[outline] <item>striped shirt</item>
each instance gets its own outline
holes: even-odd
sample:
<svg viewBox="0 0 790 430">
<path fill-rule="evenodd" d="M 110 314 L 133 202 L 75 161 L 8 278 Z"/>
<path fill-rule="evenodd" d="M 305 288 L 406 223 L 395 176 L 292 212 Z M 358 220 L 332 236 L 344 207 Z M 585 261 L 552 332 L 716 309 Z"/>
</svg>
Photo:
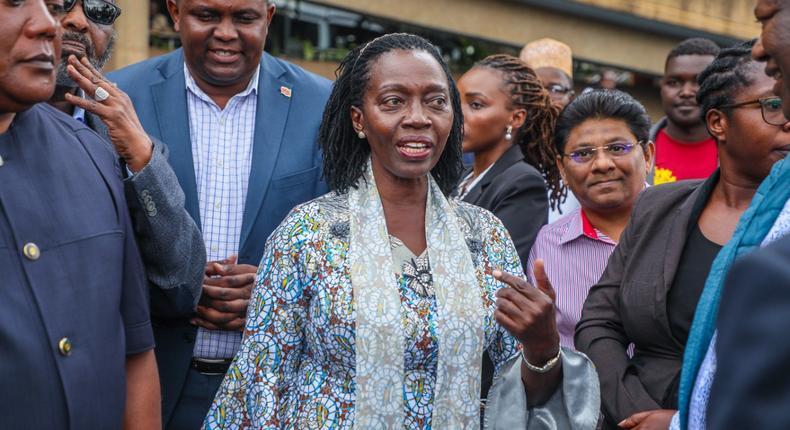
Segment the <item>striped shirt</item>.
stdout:
<svg viewBox="0 0 790 430">
<path fill-rule="evenodd" d="M 209 261 L 222 260 L 238 253 L 241 230 L 250 173 L 257 105 L 258 71 L 253 77 L 245 90 L 231 98 L 223 110 L 199 88 L 185 65 L 184 70 L 186 82 L 190 133 L 203 236 Z M 194 349 L 194 356 L 201 358 L 232 358 L 240 347 L 241 331 L 213 331 L 199 328 Z"/>
<path fill-rule="evenodd" d="M 574 337 L 575 327 L 581 316 L 582 309 L 590 288 L 598 282 L 606 267 L 608 260 L 616 245 L 614 241 L 593 226 L 579 207 L 553 223 L 542 227 L 530 252 L 528 260 L 528 279 L 531 284 L 535 285 L 533 266 L 536 259 L 543 259 L 549 281 L 556 292 L 557 324 L 562 346 L 574 349 Z"/>
</svg>

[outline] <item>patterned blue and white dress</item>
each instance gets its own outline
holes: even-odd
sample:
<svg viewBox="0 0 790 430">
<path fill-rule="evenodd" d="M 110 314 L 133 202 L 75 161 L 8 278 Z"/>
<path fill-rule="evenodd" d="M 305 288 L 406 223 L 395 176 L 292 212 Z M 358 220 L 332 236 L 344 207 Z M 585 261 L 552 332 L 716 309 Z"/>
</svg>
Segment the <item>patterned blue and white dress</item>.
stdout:
<svg viewBox="0 0 790 430">
<path fill-rule="evenodd" d="M 269 238 L 251 300 L 242 346 L 226 376 L 205 422 L 206 429 L 271 428 L 348 429 L 355 427 L 355 313 L 349 263 L 349 212 L 347 195 L 331 193 L 295 209 Z M 403 369 L 403 387 L 404 429 L 431 429 L 439 348 L 436 316 L 437 300 L 432 287 L 431 270 L 427 255 L 397 258 L 404 253 L 398 240 L 392 240 L 393 258 L 398 261 L 392 268 L 393 281 L 398 281 L 405 346 Z M 502 286 L 491 274 L 495 270 L 522 274 L 518 256 L 507 232 L 499 220 L 485 210 L 459 202 L 451 202 L 464 237 L 458 237 L 457 244 L 468 248 L 472 257 L 484 310 L 485 347 L 497 369 L 518 354 L 517 342 L 493 319 L 496 290 Z"/>
</svg>

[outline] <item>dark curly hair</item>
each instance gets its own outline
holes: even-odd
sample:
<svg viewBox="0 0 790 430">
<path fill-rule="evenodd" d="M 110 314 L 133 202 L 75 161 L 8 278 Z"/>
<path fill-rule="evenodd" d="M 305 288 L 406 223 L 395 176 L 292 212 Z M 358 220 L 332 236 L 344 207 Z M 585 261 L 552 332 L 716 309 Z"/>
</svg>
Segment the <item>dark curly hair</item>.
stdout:
<svg viewBox="0 0 790 430">
<path fill-rule="evenodd" d="M 351 107 L 362 107 L 364 93 L 368 87 L 371 69 L 377 58 L 386 53 L 395 50 L 414 50 L 426 52 L 435 58 L 444 71 L 448 81 L 452 109 L 454 114 L 452 127 L 445 148 L 431 174 L 445 195 L 450 195 L 463 172 L 462 156 L 463 124 L 460 96 L 449 68 L 436 47 L 424 38 L 415 35 L 403 33 L 394 33 L 379 37 L 353 50 L 343 59 L 336 72 L 336 80 L 324 112 L 318 138 L 323 154 L 323 174 L 331 189 L 338 192 L 346 192 L 350 187 L 357 188 L 359 180 L 363 177 L 371 151 L 367 141 L 358 138 L 352 124 Z"/>
<path fill-rule="evenodd" d="M 557 153 L 553 145 L 553 135 L 559 109 L 553 105 L 548 91 L 544 88 L 534 71 L 518 58 L 509 55 L 497 54 L 486 57 L 473 67 L 485 67 L 501 72 L 504 77 L 505 86 L 510 90 L 512 107 L 526 110 L 526 119 L 523 125 L 513 133 L 514 143 L 519 145 L 527 162 L 539 170 L 543 175 L 550 193 L 550 203 L 552 209 L 556 209 L 567 195 L 567 189 L 562 182 L 555 161 Z"/>
<path fill-rule="evenodd" d="M 583 94 L 570 103 L 562 112 L 557 122 L 554 139 L 555 147 L 559 154 L 564 153 L 568 138 L 573 129 L 589 119 L 615 119 L 624 121 L 637 139 L 644 148 L 648 144 L 651 125 L 651 120 L 642 104 L 627 93 L 617 90 L 594 90 Z"/>
<path fill-rule="evenodd" d="M 721 109 L 720 106 L 734 103 L 734 96 L 736 92 L 753 83 L 754 77 L 750 72 L 757 69 L 759 64 L 751 58 L 751 51 L 757 39 L 743 42 L 732 47 L 722 50 L 715 59 L 698 77 L 699 89 L 697 93 L 697 101 L 701 109 L 702 119 L 704 123 L 707 112 L 713 109 L 719 109 L 728 114 L 730 109 Z"/>
</svg>

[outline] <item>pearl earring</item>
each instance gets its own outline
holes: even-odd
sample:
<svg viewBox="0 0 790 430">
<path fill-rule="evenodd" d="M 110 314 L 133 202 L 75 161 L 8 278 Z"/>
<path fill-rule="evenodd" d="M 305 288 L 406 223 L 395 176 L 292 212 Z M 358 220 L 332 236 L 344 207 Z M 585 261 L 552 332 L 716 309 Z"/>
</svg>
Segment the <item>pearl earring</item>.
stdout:
<svg viewBox="0 0 790 430">
<path fill-rule="evenodd" d="M 513 126 L 508 126 L 506 131 L 505 138 L 506 141 L 512 141 L 513 136 L 512 135 Z"/>
<path fill-rule="evenodd" d="M 364 140 L 366 138 L 366 134 L 362 131 L 359 131 L 357 134 L 359 138 L 360 139 Z"/>
</svg>

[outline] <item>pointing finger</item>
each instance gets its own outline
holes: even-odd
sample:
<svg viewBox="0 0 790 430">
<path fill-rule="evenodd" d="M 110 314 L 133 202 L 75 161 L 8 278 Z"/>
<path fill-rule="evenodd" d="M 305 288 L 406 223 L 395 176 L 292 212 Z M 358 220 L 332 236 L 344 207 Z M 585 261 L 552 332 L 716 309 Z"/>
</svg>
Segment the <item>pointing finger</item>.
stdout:
<svg viewBox="0 0 790 430">
<path fill-rule="evenodd" d="M 556 293 L 551 284 L 546 273 L 544 260 L 540 259 L 536 259 L 534 266 L 534 274 L 537 286 L 537 288 L 547 295 L 553 302 L 556 301 Z"/>
<path fill-rule="evenodd" d="M 535 301 L 544 300 L 543 295 L 540 291 L 532 287 L 528 282 L 521 278 L 514 275 L 497 270 L 492 272 L 496 279 L 508 285 L 518 292 L 522 295 L 527 297 L 530 300 Z"/>
</svg>

